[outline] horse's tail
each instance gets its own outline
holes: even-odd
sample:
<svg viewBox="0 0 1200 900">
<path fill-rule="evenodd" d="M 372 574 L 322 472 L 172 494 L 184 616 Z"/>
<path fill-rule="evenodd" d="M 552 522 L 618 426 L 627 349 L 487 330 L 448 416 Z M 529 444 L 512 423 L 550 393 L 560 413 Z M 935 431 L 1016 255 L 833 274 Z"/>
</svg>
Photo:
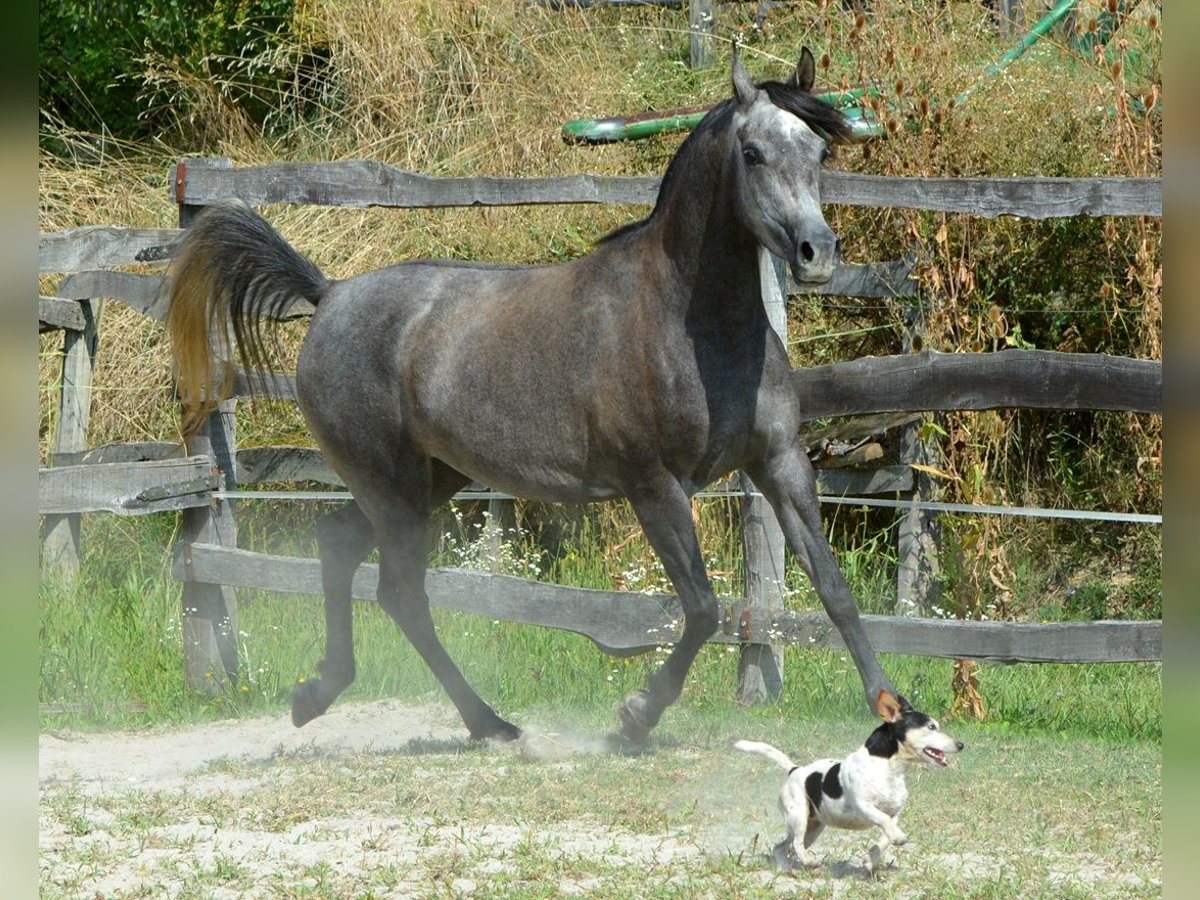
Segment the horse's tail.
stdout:
<svg viewBox="0 0 1200 900">
<path fill-rule="evenodd" d="M 186 229 L 170 269 L 170 301 L 168 321 L 182 413 L 182 431 L 188 436 L 200 427 L 219 402 L 232 394 L 234 372 L 230 337 L 246 370 L 263 368 L 268 358 L 262 327 L 264 318 L 278 319 L 300 298 L 316 305 L 330 283 L 318 267 L 292 247 L 269 223 L 240 201 L 227 201 L 207 207 Z"/>
</svg>

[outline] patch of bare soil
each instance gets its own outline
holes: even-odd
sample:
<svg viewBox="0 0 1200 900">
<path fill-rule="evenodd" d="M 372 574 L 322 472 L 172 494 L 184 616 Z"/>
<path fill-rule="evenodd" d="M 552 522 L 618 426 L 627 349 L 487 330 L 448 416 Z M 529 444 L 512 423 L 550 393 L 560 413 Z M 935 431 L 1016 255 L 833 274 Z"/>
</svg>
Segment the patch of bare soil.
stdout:
<svg viewBox="0 0 1200 900">
<path fill-rule="evenodd" d="M 1088 847 L 1052 858 L 1006 828 L 1004 843 L 982 834 L 954 808 L 932 814 L 937 833 L 913 827 L 912 849 L 881 879 L 869 879 L 859 863 L 870 838 L 861 833 L 833 832 L 821 839 L 825 862 L 815 870 L 781 875 L 765 858 L 783 830 L 774 803 L 779 774 L 752 766 L 718 745 L 660 747 L 645 758 L 612 754 L 601 739 L 531 731 L 515 745 L 470 745 L 452 708 L 383 702 L 339 705 L 299 730 L 284 715 L 149 732 L 40 736 L 40 884 L 42 897 L 235 897 L 572 896 L 773 896 L 778 894 L 869 897 L 966 895 L 1007 885 L 1025 896 L 1058 896 L 1067 888 L 1101 896 L 1156 896 L 1161 890 L 1161 853 L 1150 846 L 1136 865 Z"/>
<path fill-rule="evenodd" d="M 61 736 L 42 734 L 39 741 L 39 779 L 43 789 L 56 783 L 71 782 L 86 792 L 176 789 L 185 786 L 194 792 L 221 786 L 222 776 L 205 772 L 212 764 L 225 761 L 264 762 L 281 755 L 304 751 L 332 753 L 400 750 L 416 740 L 448 740 L 462 737 L 463 729 L 453 712 L 437 706 L 415 707 L 392 700 L 366 704 L 339 704 L 301 729 L 294 728 L 287 716 L 223 721 L 180 730 L 127 733 L 123 732 Z"/>
</svg>

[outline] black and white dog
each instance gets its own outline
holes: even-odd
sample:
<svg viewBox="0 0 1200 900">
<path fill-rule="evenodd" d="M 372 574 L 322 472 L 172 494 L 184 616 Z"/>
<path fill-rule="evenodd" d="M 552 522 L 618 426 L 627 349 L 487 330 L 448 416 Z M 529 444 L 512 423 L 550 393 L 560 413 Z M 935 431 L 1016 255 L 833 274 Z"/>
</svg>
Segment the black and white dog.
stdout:
<svg viewBox="0 0 1200 900">
<path fill-rule="evenodd" d="M 822 759 L 803 767 L 795 765 L 785 754 L 769 744 L 743 740 L 736 741 L 735 748 L 764 755 L 789 772 L 778 800 L 788 829 L 787 837 L 774 848 L 774 858 L 783 869 L 816 864 L 807 852 L 826 825 L 846 829 L 864 829 L 875 825 L 883 835 L 870 849 L 866 864 L 868 871 L 878 870 L 887 847 L 903 845 L 907 840 L 897 821 L 907 799 L 905 771 L 909 765 L 922 764 L 931 768 L 947 767 L 947 754 L 962 751 L 964 744 L 941 731 L 937 721 L 915 709 L 903 698 L 881 690 L 876 706 L 883 723 L 871 733 L 864 744 L 843 760 Z"/>
</svg>

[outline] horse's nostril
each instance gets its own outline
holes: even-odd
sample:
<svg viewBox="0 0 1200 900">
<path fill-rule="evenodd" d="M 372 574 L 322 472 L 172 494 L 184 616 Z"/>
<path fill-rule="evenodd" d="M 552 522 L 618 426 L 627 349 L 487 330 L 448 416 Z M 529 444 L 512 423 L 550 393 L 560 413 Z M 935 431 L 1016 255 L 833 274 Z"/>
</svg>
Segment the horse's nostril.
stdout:
<svg viewBox="0 0 1200 900">
<path fill-rule="evenodd" d="M 814 257 L 814 252 L 812 246 L 808 241 L 801 242 L 800 252 L 806 262 L 811 262 Z"/>
</svg>

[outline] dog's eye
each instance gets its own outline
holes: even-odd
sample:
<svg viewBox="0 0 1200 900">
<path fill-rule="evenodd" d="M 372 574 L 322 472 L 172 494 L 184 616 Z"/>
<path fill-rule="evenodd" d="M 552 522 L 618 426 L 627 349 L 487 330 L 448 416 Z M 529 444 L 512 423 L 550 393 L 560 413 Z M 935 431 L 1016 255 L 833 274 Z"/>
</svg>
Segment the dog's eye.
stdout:
<svg viewBox="0 0 1200 900">
<path fill-rule="evenodd" d="M 936 722 L 929 722 L 927 726 L 929 730 L 934 731 L 938 730 L 938 726 Z"/>
</svg>

